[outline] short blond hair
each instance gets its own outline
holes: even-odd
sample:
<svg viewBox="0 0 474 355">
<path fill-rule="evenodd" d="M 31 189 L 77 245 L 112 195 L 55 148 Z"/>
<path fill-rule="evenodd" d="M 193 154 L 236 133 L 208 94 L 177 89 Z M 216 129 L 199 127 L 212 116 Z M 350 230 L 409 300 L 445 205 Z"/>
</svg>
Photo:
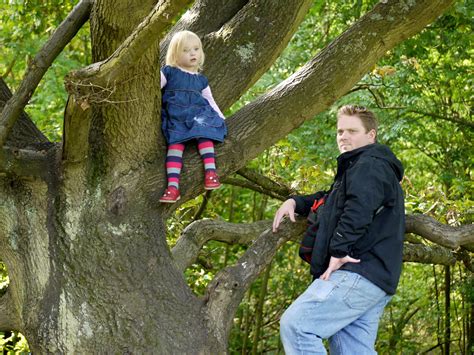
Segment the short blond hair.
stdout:
<svg viewBox="0 0 474 355">
<path fill-rule="evenodd" d="M 180 52 L 186 43 L 192 40 L 197 40 L 200 45 L 202 54 L 200 60 L 197 67 L 201 70 L 204 63 L 205 58 L 204 53 L 202 49 L 202 43 L 199 37 L 195 33 L 190 31 L 184 30 L 185 31 L 180 31 L 174 34 L 168 46 L 166 57 L 166 65 L 178 67 L 177 61 Z"/>
<path fill-rule="evenodd" d="M 361 121 L 367 133 L 373 129 L 377 134 L 378 126 L 378 121 L 374 113 L 363 106 L 351 105 L 345 105 L 340 107 L 337 114 L 338 119 L 343 115 L 350 116 L 354 116 L 358 117 Z"/>
</svg>

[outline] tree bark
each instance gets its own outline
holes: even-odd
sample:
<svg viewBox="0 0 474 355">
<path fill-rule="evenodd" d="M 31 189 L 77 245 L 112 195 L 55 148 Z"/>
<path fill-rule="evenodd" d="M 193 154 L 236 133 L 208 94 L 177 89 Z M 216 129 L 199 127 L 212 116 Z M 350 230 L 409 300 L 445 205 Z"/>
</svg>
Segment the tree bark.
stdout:
<svg viewBox="0 0 474 355">
<path fill-rule="evenodd" d="M 120 81 L 98 93 L 98 100 L 82 106 L 79 99 L 71 97 L 66 108 L 63 147 L 52 146 L 42 158 L 40 149 L 20 156 L 16 167 L 0 179 L 0 259 L 8 266 L 10 282 L 6 295 L 0 299 L 0 327 L 14 327 L 26 335 L 33 353 L 100 353 L 104 352 L 137 353 L 225 353 L 233 316 L 247 288 L 270 262 L 278 247 L 303 230 L 305 222 L 293 226 L 286 220 L 277 234 L 266 230 L 252 236 L 255 240 L 236 264 L 221 270 L 211 282 L 203 299 L 193 295 L 181 272 L 190 263 L 186 248 L 193 239 L 174 249 L 175 262 L 166 242 L 165 219 L 179 204 L 157 207 L 157 198 L 164 186 L 164 141 L 159 131 L 160 101 L 159 52 L 158 43 L 145 38 L 146 47 L 138 43 L 124 58 Z M 384 1 L 288 80 L 240 111 L 228 120 L 229 138 L 217 150 L 219 167 L 224 177 L 242 168 L 247 162 L 293 129 L 325 108 L 346 91 L 388 50 L 404 39 L 418 32 L 451 4 L 452 0 L 424 1 Z M 209 66 L 205 69 L 218 102 L 225 109 L 260 77 L 286 45 L 310 4 L 310 0 L 228 2 L 230 6 L 215 10 L 216 18 L 208 22 L 204 5 L 227 2 L 205 0 L 196 2 L 199 12 L 195 20 L 213 27 L 202 31 Z M 157 5 L 156 1 L 98 0 L 92 5 L 91 18 L 92 59 L 98 63 L 110 58 L 121 47 L 131 36 L 137 28 Z M 186 151 L 182 203 L 202 192 L 202 166 L 196 151 Z M 3 151 L 2 168 L 8 171 L 8 153 Z M 36 168 L 29 170 L 23 162 L 35 160 Z M 198 246 L 191 248 L 195 254 L 203 240 L 198 236 Z M 138 56 L 131 52 L 147 48 Z M 190 22 L 190 12 L 184 18 Z M 137 61 L 130 66 L 132 56 Z"/>
<path fill-rule="evenodd" d="M 440 223 L 430 216 L 419 214 L 408 216 L 406 220 L 406 227 L 407 231 L 418 235 L 427 236 L 428 239 L 433 242 L 451 249 L 455 249 L 462 246 L 474 252 L 474 225 L 465 225 L 457 227 L 452 227 Z"/>
</svg>

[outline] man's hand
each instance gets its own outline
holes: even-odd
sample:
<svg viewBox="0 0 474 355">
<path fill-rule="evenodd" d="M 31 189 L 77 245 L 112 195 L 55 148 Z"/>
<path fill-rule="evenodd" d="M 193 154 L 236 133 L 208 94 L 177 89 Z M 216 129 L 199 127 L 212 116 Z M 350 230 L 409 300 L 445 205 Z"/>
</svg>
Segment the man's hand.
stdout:
<svg viewBox="0 0 474 355">
<path fill-rule="evenodd" d="M 273 222 L 273 233 L 277 232 L 278 226 L 279 228 L 280 223 L 284 216 L 289 216 L 290 220 L 295 223 L 295 215 L 296 201 L 293 199 L 288 199 L 282 204 L 275 214 Z"/>
<path fill-rule="evenodd" d="M 349 256 L 346 256 L 342 258 L 336 258 L 331 256 L 328 268 L 327 269 L 319 278 L 323 280 L 329 280 L 331 273 L 337 270 L 346 263 L 350 262 L 353 263 L 359 263 L 361 259 L 355 259 Z"/>
</svg>

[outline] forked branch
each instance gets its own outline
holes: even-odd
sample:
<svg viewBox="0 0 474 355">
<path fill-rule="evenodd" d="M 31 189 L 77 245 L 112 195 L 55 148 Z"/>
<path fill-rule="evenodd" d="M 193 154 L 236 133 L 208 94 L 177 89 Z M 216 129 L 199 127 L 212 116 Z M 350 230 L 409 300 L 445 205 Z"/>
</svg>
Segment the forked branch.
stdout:
<svg viewBox="0 0 474 355">
<path fill-rule="evenodd" d="M 469 262 L 466 253 L 453 252 L 460 246 L 468 247 L 472 236 L 472 225 L 456 227 L 448 226 L 440 223 L 430 217 L 417 215 L 407 215 L 407 233 L 414 233 L 438 245 L 430 245 L 405 243 L 404 261 L 435 264 L 450 265 L 459 260 Z M 200 220 L 192 223 L 187 227 L 172 250 L 172 254 L 179 269 L 183 271 L 197 260 L 200 251 L 205 243 L 211 240 L 221 241 L 230 244 L 248 245 L 267 229 L 271 228 L 271 221 L 261 221 L 249 224 L 241 224 L 212 220 Z M 296 224 L 291 224 L 288 228 L 293 228 L 291 240 L 299 243 L 307 221 L 303 218 L 298 218 Z M 416 231 L 412 225 L 416 221 Z"/>
<path fill-rule="evenodd" d="M 75 35 L 86 21 L 89 17 L 91 7 L 93 0 L 82 0 L 72 11 L 56 30 L 29 64 L 25 75 L 18 89 L 15 93 L 8 101 L 3 109 L 0 118 L 0 147 L 4 146 L 10 132 L 19 116 L 31 97 L 43 76 L 54 60 Z"/>
<path fill-rule="evenodd" d="M 269 227 L 269 221 L 261 221 L 249 224 L 238 224 L 206 219 L 193 222 L 185 229 L 175 245 L 172 249 L 172 254 L 179 269 L 183 271 L 193 263 L 197 259 L 198 255 L 204 244 L 210 240 L 214 240 L 224 242 L 230 244 L 248 244 Z"/>
</svg>

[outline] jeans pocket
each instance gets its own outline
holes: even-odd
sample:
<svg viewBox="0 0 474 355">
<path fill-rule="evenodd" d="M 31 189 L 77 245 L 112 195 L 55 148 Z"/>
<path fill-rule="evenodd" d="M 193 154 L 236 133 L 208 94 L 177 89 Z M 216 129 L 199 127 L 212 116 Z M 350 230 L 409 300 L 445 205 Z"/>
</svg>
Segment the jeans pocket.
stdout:
<svg viewBox="0 0 474 355">
<path fill-rule="evenodd" d="M 317 301 L 321 302 L 326 300 L 336 288 L 336 284 L 335 283 L 331 281 L 327 281 L 319 279 L 314 280 L 314 287 L 315 291 L 313 295 L 312 295 L 314 300 Z"/>
<path fill-rule="evenodd" d="M 348 307 L 353 309 L 362 310 L 367 309 L 371 307 L 380 301 L 386 295 L 385 291 L 384 291 L 370 281 L 359 275 L 358 276 L 353 285 L 349 289 L 344 297 L 344 301 Z"/>
</svg>

